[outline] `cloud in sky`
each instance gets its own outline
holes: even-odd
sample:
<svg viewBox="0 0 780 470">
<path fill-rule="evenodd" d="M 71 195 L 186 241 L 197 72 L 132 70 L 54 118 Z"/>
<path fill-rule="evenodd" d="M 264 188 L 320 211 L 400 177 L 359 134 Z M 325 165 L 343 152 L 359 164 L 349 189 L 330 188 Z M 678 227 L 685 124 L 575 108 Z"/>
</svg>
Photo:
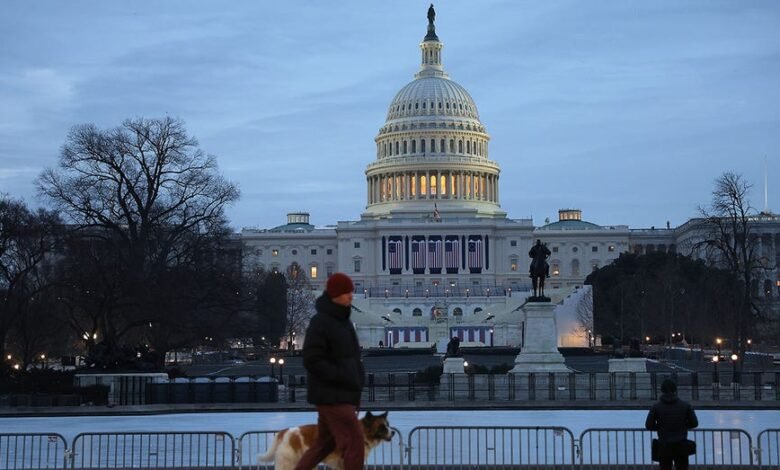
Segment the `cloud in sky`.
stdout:
<svg viewBox="0 0 780 470">
<path fill-rule="evenodd" d="M 242 199 L 229 212 L 233 225 L 269 227 L 284 223 L 286 211 L 307 210 L 317 225 L 357 219 L 365 206 L 364 168 L 375 159 L 374 137 L 383 123 L 390 100 L 418 69 L 418 43 L 425 34 L 427 1 L 341 2 L 165 1 L 139 0 L 132 2 L 14 0 L 3 2 L 0 32 L 0 190 L 34 202 L 34 177 L 42 168 L 54 165 L 70 126 L 87 122 L 110 128 L 128 117 L 180 116 L 206 152 L 217 155 L 222 172 L 242 187 Z M 713 179 L 728 169 L 739 172 L 755 183 L 753 205 L 763 209 L 763 167 L 767 158 L 770 174 L 770 207 L 780 211 L 780 137 L 780 4 L 772 1 L 536 2 L 455 0 L 437 4 L 437 32 L 445 45 L 443 61 L 452 78 L 470 91 L 491 137 L 490 158 L 501 164 L 501 203 L 512 218 L 532 217 L 537 225 L 563 207 L 582 208 L 585 219 L 602 224 L 627 224 L 633 227 L 682 223 L 709 199 Z"/>
</svg>

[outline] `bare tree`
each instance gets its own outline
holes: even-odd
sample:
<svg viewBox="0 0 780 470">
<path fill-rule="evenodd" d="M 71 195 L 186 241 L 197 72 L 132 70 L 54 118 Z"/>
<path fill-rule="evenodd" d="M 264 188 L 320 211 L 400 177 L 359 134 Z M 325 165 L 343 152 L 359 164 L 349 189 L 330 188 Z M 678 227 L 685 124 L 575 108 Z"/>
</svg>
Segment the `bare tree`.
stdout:
<svg viewBox="0 0 780 470">
<path fill-rule="evenodd" d="M 593 298 L 593 290 L 588 286 L 588 291 L 583 293 L 577 303 L 575 312 L 577 320 L 577 326 L 575 329 L 574 334 L 580 337 L 584 337 L 589 347 L 593 346 L 593 341 L 591 338 L 594 334 Z"/>
<path fill-rule="evenodd" d="M 709 207 L 701 207 L 700 212 L 703 218 L 699 227 L 702 237 L 696 248 L 703 250 L 705 257 L 730 273 L 737 284 L 738 298 L 735 299 L 732 341 L 738 350 L 741 364 L 746 350 L 746 340 L 752 336 L 754 323 L 761 318 L 761 312 L 755 301 L 754 283 L 767 268 L 761 261 L 759 249 L 760 241 L 754 230 L 757 212 L 750 204 L 748 197 L 752 185 L 743 179 L 741 175 L 731 172 L 727 172 L 716 179 L 711 202 Z"/>
<path fill-rule="evenodd" d="M 239 197 L 238 189 L 219 174 L 215 158 L 199 150 L 197 141 L 188 135 L 182 122 L 173 118 L 155 119 L 126 120 L 118 128 L 103 130 L 93 125 L 76 126 L 71 130 L 61 152 L 58 167 L 46 169 L 37 180 L 39 193 L 77 226 L 77 237 L 92 245 L 95 256 L 89 258 L 98 277 L 81 287 L 81 294 L 72 294 L 70 300 L 73 311 L 91 317 L 99 340 L 110 350 L 116 348 L 121 338 L 155 322 L 160 314 L 154 307 L 165 293 L 160 290 L 171 270 L 186 267 L 196 269 L 204 252 L 218 253 L 228 233 L 225 208 Z M 97 306 L 93 300 L 97 298 L 103 299 Z"/>
<path fill-rule="evenodd" d="M 285 331 L 287 339 L 288 349 L 292 349 L 294 340 L 296 336 L 304 332 L 313 314 L 314 302 L 315 298 L 309 281 L 306 275 L 297 263 L 294 263 L 288 267 L 286 272 L 287 284 L 287 310 Z"/>
<path fill-rule="evenodd" d="M 36 295 L 46 288 L 48 282 L 45 271 L 46 258 L 57 241 L 57 234 L 60 227 L 60 222 L 56 214 L 44 210 L 32 211 L 22 202 L 0 194 L 0 357 L 4 357 L 6 340 L 10 331 L 19 325 Z"/>
</svg>

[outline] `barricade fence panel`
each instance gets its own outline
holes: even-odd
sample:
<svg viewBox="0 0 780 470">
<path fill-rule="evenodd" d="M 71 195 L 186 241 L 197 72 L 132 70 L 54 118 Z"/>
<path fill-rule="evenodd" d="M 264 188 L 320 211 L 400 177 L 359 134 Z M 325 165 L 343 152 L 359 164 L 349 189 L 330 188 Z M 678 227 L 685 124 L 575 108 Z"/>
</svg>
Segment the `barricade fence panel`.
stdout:
<svg viewBox="0 0 780 470">
<path fill-rule="evenodd" d="M 75 437 L 71 448 L 72 468 L 76 469 L 87 468 L 182 468 L 205 467 L 232 467 L 234 462 L 235 445 L 232 435 L 222 432 L 132 432 L 128 433 L 82 433 Z"/>
<path fill-rule="evenodd" d="M 495 467 L 537 466 L 556 468 L 575 468 L 574 439 L 570 430 L 560 427 L 416 427 L 410 432 L 407 442 L 407 468 L 442 468 L 486 466 Z"/>
<path fill-rule="evenodd" d="M 780 470 L 780 429 L 768 429 L 759 433 L 756 442 L 758 447 L 757 452 L 758 463 L 761 469 L 765 469 Z"/>
<path fill-rule="evenodd" d="M 12 470 L 17 469 L 66 469 L 66 461 L 67 443 L 62 435 L 54 433 L 30 433 L 26 434 L 2 433 L 0 437 L 0 468 Z"/>
<path fill-rule="evenodd" d="M 236 465 L 241 469 L 257 470 L 262 469 L 274 469 L 274 464 L 273 460 L 269 462 L 260 462 L 259 457 L 264 455 L 272 445 L 278 431 L 253 431 L 242 434 L 238 440 L 238 447 Z M 391 428 L 394 433 L 391 441 L 383 442 L 372 450 L 366 458 L 366 468 L 379 469 L 388 469 L 399 468 L 403 466 L 403 450 L 404 442 L 402 434 L 395 428 Z"/>
<path fill-rule="evenodd" d="M 607 466 L 620 469 L 630 469 L 653 464 L 651 457 L 651 442 L 657 432 L 643 429 L 587 429 L 581 434 L 579 442 L 580 463 L 583 468 L 587 466 Z M 688 438 L 696 442 L 697 452 L 689 458 L 691 464 L 697 466 L 712 466 L 734 468 L 753 465 L 751 437 L 745 431 L 736 429 L 696 429 L 688 432 Z"/>
<path fill-rule="evenodd" d="M 369 454 L 366 468 L 378 469 L 475 467 L 596 468 L 625 469 L 651 468 L 650 448 L 655 432 L 642 429 L 586 429 L 577 441 L 569 429 L 561 427 L 497 427 L 485 426 L 447 427 L 414 427 L 406 440 L 396 428 L 391 441 L 382 443 Z M 225 468 L 272 469 L 274 462 L 258 462 L 258 456 L 263 455 L 273 443 L 276 431 L 255 431 L 242 434 L 237 443 L 230 434 L 222 432 L 167 432 L 81 433 L 74 438 L 69 449 L 63 436 L 56 433 L 0 433 L 0 469 L 189 468 Z M 768 429 L 759 433 L 754 448 L 750 435 L 742 429 L 696 429 L 689 432 L 689 438 L 697 443 L 697 453 L 689 458 L 692 468 L 756 468 L 780 470 L 780 429 Z"/>
</svg>

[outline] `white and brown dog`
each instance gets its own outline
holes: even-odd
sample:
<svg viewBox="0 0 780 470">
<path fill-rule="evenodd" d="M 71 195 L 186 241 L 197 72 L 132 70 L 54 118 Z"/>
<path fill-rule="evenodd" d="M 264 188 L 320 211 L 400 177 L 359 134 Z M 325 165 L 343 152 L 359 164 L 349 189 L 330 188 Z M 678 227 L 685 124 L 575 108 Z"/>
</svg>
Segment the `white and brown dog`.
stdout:
<svg viewBox="0 0 780 470">
<path fill-rule="evenodd" d="M 278 432 L 270 448 L 266 454 L 258 457 L 259 462 L 269 462 L 274 459 L 276 470 L 292 470 L 305 452 L 318 437 L 318 427 L 315 423 L 301 426 L 288 428 Z M 383 442 L 391 441 L 394 435 L 387 419 L 387 413 L 375 415 L 368 411 L 361 420 L 364 436 L 365 453 L 366 459 L 371 450 Z M 343 459 L 337 449 L 324 459 L 323 463 L 334 469 L 343 469 Z"/>
</svg>

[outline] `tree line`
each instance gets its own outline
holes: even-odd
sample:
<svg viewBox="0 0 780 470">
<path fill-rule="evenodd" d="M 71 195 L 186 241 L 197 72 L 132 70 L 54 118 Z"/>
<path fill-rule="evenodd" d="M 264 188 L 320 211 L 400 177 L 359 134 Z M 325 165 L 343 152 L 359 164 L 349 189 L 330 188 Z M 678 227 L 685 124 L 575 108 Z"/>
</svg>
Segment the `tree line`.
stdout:
<svg viewBox="0 0 780 470">
<path fill-rule="evenodd" d="M 727 172 L 716 179 L 711 204 L 700 208 L 700 217 L 690 222 L 692 235 L 687 243 L 679 248 L 686 254 L 658 252 L 642 255 L 623 253 L 612 263 L 591 273 L 585 281 L 593 286 L 593 312 L 580 312 L 581 322 L 591 324 L 594 331 L 621 344 L 628 344 L 630 340 L 670 344 L 684 341 L 691 344 L 714 345 L 717 337 L 727 342 L 728 348 L 738 353 L 741 363 L 750 343 L 761 341 L 776 342 L 778 331 L 776 293 L 761 287 L 777 269 L 776 260 L 769 259 L 762 250 L 758 226 L 764 220 L 776 216 L 757 212 L 750 204 L 748 196 L 751 185 L 738 174 Z"/>
<path fill-rule="evenodd" d="M 33 210 L 22 201 L 0 194 L 0 350 L 5 366 L 20 364 L 20 369 L 51 356 L 85 353 L 88 366 L 100 368 L 161 367 L 166 351 L 201 346 L 221 346 L 230 338 L 252 338 L 256 344 L 276 345 L 288 329 L 289 300 L 301 301 L 300 290 L 310 290 L 304 271 L 277 273 L 242 265 L 242 243 L 230 232 L 225 210 L 239 198 L 239 189 L 220 174 L 215 157 L 204 153 L 179 119 L 128 119 L 116 128 L 101 129 L 93 125 L 79 125 L 70 130 L 56 166 L 43 171 L 36 181 L 38 192 L 48 209 Z M 295 322 L 307 313 L 295 303 Z"/>
</svg>

